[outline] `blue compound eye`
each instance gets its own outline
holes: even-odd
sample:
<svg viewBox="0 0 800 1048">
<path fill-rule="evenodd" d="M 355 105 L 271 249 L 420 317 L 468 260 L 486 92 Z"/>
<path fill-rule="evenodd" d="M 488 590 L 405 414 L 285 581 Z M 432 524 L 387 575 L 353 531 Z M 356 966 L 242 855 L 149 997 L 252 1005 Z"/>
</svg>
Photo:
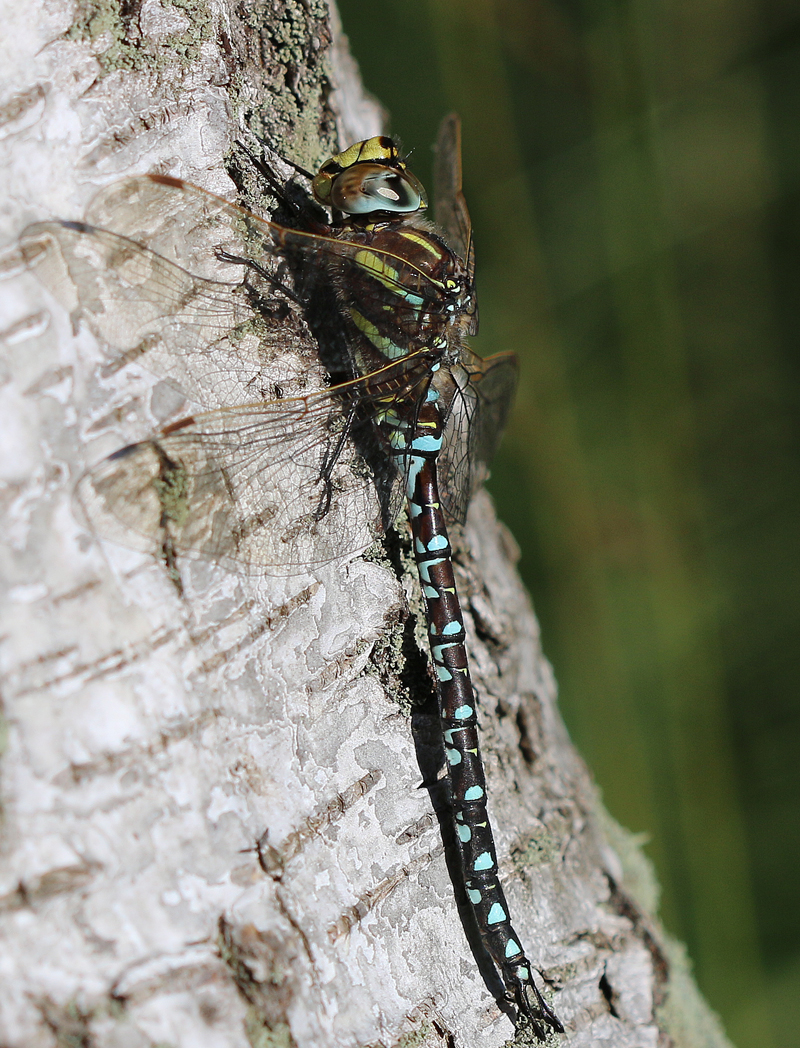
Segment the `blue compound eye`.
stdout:
<svg viewBox="0 0 800 1048">
<path fill-rule="evenodd" d="M 424 188 L 402 161 L 395 143 L 389 138 L 381 136 L 357 143 L 324 163 L 312 183 L 312 191 L 319 202 L 337 209 L 348 215 L 366 215 L 382 212 L 409 214 L 428 206 Z"/>
<path fill-rule="evenodd" d="M 397 213 L 413 213 L 426 205 L 423 187 L 410 172 L 393 170 L 377 164 L 359 164 L 342 172 L 334 179 L 330 188 L 329 203 L 349 215 L 364 215 L 382 211 Z"/>
</svg>

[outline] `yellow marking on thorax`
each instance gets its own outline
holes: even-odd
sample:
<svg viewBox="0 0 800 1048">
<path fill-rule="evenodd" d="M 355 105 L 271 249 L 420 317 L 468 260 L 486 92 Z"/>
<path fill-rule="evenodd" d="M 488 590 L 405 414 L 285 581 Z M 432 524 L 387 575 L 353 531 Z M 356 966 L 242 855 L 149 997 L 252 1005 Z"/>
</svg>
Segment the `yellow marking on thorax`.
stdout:
<svg viewBox="0 0 800 1048">
<path fill-rule="evenodd" d="M 395 283 L 399 282 L 399 275 L 397 269 L 392 266 L 381 256 L 367 249 L 361 249 L 354 254 L 354 261 L 379 279 L 382 277 L 390 277 Z"/>
<path fill-rule="evenodd" d="M 387 337 L 382 335 L 377 328 L 358 311 L 354 307 L 350 307 L 349 311 L 351 318 L 357 327 L 367 338 L 376 349 L 389 359 L 394 360 L 399 359 L 407 355 L 407 350 L 399 346 Z"/>
<path fill-rule="evenodd" d="M 434 256 L 441 259 L 443 255 L 441 248 L 438 244 L 433 243 L 428 237 L 421 233 L 418 233 L 410 229 L 403 229 L 400 235 L 425 249 Z"/>
</svg>

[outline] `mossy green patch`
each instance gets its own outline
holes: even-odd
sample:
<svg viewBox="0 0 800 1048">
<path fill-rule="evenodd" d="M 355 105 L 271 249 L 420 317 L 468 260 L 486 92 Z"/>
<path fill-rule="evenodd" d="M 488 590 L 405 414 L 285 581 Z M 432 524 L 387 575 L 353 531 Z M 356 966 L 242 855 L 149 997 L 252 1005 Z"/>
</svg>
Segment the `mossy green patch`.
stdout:
<svg viewBox="0 0 800 1048">
<path fill-rule="evenodd" d="M 181 466 L 170 464 L 167 468 L 166 464 L 162 464 L 161 474 L 152 481 L 158 497 L 164 517 L 177 528 L 182 528 L 186 522 L 189 514 L 188 496 L 189 492 L 187 471 Z"/>
<path fill-rule="evenodd" d="M 647 835 L 633 833 L 616 822 L 600 803 L 598 804 L 596 814 L 604 833 L 622 864 L 624 890 L 645 913 L 655 916 L 658 910 L 660 890 L 653 865 L 642 849 L 647 842 Z"/>
<path fill-rule="evenodd" d="M 254 1048 L 294 1048 L 295 1044 L 290 1028 L 286 1023 L 280 1022 L 271 1027 L 265 1023 L 257 1008 L 250 1006 L 247 1011 L 245 1019 L 245 1033 L 249 1043 Z"/>
<path fill-rule="evenodd" d="M 176 58 L 181 66 L 188 67 L 196 61 L 203 43 L 211 37 L 213 30 L 213 19 L 206 0 L 163 0 L 165 7 L 172 7 L 186 15 L 186 27 L 175 32 L 166 33 L 155 41 L 144 36 L 136 20 L 124 14 L 122 5 L 116 0 L 79 0 L 73 24 L 65 34 L 66 39 L 80 41 L 96 41 L 108 37 L 108 45 L 96 56 L 104 74 L 117 70 L 150 71 L 162 69 L 174 64 Z"/>
<path fill-rule="evenodd" d="M 395 1048 L 422 1048 L 432 1032 L 433 1028 L 430 1024 L 426 1022 L 415 1031 L 410 1031 L 402 1036 L 396 1043 Z"/>
<path fill-rule="evenodd" d="M 691 970 L 691 963 L 683 945 L 665 936 L 664 945 L 670 968 L 670 973 L 663 1002 L 656 1007 L 656 1017 L 659 1028 L 667 1034 L 674 1048 L 733 1048 L 725 1034 L 721 1022 L 699 992 Z"/>
</svg>

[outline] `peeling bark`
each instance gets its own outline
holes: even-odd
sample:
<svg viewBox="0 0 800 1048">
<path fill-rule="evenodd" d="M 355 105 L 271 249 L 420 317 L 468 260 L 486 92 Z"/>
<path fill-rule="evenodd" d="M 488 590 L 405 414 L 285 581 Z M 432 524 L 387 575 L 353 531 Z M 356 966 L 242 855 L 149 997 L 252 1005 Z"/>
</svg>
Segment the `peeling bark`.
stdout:
<svg viewBox="0 0 800 1048">
<path fill-rule="evenodd" d="M 3 522 L 2 680 L 6 742 L 2 765 L 0 1040 L 10 1048 L 80 1045 L 347 1046 L 498 1046 L 514 1035 L 512 1023 L 493 996 L 500 984 L 462 923 L 432 798 L 418 783 L 439 763 L 433 691 L 413 627 L 420 607 L 407 549 L 395 539 L 386 553 L 290 579 L 247 578 L 208 564 L 185 564 L 183 597 L 152 558 L 91 539 L 72 511 L 71 492 L 84 467 L 188 410 L 173 387 L 134 367 L 105 369 L 102 348 L 58 307 L 29 273 L 7 274 L 0 288 L 0 416 Z M 97 187 L 126 173 L 154 170 L 176 175 L 233 199 L 236 192 L 224 166 L 233 142 L 254 133 L 279 155 L 311 168 L 341 145 L 379 132 L 381 114 L 363 92 L 345 43 L 322 0 L 232 3 L 33 0 L 23 5 L 3 3 L 3 80 L 0 99 L 4 201 L 0 239 L 8 245 L 28 222 L 47 217 L 78 218 Z M 610 821 L 557 713 L 553 676 L 541 653 L 535 619 L 513 567 L 514 546 L 482 493 L 456 543 L 474 676 L 480 690 L 486 764 L 503 877 L 516 926 L 567 1030 L 564 1045 L 724 1047 L 727 1041 L 693 985 L 685 959 L 655 923 L 656 888 L 633 839 Z"/>
</svg>

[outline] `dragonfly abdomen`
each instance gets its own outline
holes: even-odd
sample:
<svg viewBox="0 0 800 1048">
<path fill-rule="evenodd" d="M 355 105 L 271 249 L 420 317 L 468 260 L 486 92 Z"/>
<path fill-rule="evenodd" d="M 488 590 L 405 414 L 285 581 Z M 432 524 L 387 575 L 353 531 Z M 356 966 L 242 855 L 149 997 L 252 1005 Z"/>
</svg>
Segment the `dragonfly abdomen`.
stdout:
<svg viewBox="0 0 800 1048">
<path fill-rule="evenodd" d="M 521 1011 L 527 1016 L 538 1038 L 545 1038 L 544 1023 L 559 1031 L 564 1028 L 541 996 L 533 980 L 532 970 L 511 924 L 508 906 L 499 880 L 496 851 L 486 805 L 486 781 L 480 752 L 475 694 L 469 670 L 464 623 L 453 570 L 452 552 L 439 493 L 437 461 L 442 446 L 444 425 L 435 390 L 431 389 L 419 411 L 409 444 L 406 476 L 415 556 L 428 616 L 428 633 L 434 669 L 455 824 L 466 893 L 484 943 Z"/>
</svg>

